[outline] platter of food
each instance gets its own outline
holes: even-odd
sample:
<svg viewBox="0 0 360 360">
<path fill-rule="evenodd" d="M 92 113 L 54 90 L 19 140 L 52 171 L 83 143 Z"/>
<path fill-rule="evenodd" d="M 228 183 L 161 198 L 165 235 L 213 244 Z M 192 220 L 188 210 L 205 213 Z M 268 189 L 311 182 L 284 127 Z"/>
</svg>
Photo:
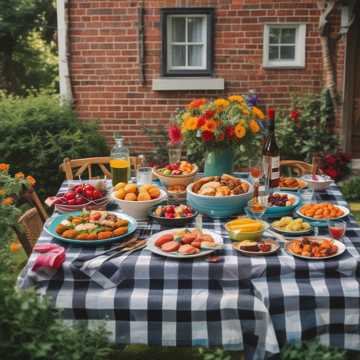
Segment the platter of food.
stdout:
<svg viewBox="0 0 360 360">
<path fill-rule="evenodd" d="M 332 258 L 340 255 L 344 252 L 346 248 L 344 244 L 337 240 L 333 240 L 326 237 L 318 236 L 309 236 L 290 240 L 285 244 L 285 248 L 288 253 L 296 257 L 309 260 L 322 260 Z"/>
<path fill-rule="evenodd" d="M 278 232 L 289 235 L 299 235 L 306 234 L 312 231 L 312 227 L 311 224 L 306 221 L 302 218 L 293 218 L 289 216 L 285 216 L 287 217 L 283 217 L 279 220 L 272 222 L 271 227 Z"/>
<path fill-rule="evenodd" d="M 297 209 L 297 214 L 306 219 L 314 221 L 319 221 L 321 222 L 331 220 L 339 219 L 348 216 L 350 212 L 348 208 L 340 205 L 336 205 L 326 202 L 321 203 L 312 203 L 306 204 Z"/>
<path fill-rule="evenodd" d="M 151 236 L 148 241 L 147 249 L 154 253 L 162 256 L 181 259 L 194 258 L 208 255 L 217 250 L 223 249 L 223 241 L 221 236 L 214 232 L 204 229 L 202 231 L 192 228 L 183 228 L 181 229 L 176 229 L 161 231 Z"/>
<path fill-rule="evenodd" d="M 137 227 L 137 223 L 135 219 L 125 214 L 107 211 L 92 210 L 90 211 L 80 211 L 58 215 L 49 222 L 44 228 L 50 235 L 65 242 L 74 244 L 87 245 L 102 245 L 119 240 L 129 235 L 135 231 Z"/>
<path fill-rule="evenodd" d="M 245 240 L 240 242 L 234 243 L 232 245 L 235 250 L 245 255 L 252 256 L 261 256 L 270 255 L 275 253 L 279 250 L 280 246 L 278 242 L 271 238 L 264 238 L 259 241 L 255 241 Z"/>
<path fill-rule="evenodd" d="M 280 176 L 280 180 L 279 184 L 280 190 L 285 191 L 295 191 L 303 189 L 307 187 L 307 183 L 302 179 L 293 177 L 286 177 L 282 176 L 281 178 Z"/>
</svg>

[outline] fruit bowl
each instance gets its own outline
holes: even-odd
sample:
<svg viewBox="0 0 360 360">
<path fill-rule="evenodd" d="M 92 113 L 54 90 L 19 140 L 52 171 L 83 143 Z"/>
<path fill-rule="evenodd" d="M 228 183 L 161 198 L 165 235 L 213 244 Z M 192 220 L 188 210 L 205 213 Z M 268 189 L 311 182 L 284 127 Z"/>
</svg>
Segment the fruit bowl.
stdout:
<svg viewBox="0 0 360 360">
<path fill-rule="evenodd" d="M 309 188 L 314 189 L 314 191 L 322 191 L 327 189 L 333 182 L 333 180 L 328 176 L 320 175 L 316 175 L 316 180 L 312 179 L 312 175 L 305 175 L 301 178 L 308 184 Z"/>
<path fill-rule="evenodd" d="M 177 174 L 177 171 L 180 172 L 181 170 L 176 170 L 175 167 L 182 167 L 181 163 L 174 164 L 170 164 L 166 166 L 175 169 L 173 170 L 167 169 L 168 171 L 161 172 L 160 169 L 153 168 L 153 175 L 159 179 L 161 183 L 165 186 L 184 185 L 186 186 L 194 180 L 196 175 L 198 171 L 198 166 L 195 164 L 190 164 L 192 167 L 191 172 L 181 173 Z"/>
</svg>

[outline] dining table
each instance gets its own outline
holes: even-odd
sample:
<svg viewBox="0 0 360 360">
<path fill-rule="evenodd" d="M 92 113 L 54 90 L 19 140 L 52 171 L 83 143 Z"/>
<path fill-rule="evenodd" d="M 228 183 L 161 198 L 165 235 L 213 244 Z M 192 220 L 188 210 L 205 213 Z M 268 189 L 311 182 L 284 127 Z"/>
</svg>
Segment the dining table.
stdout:
<svg viewBox="0 0 360 360">
<path fill-rule="evenodd" d="M 37 243 L 56 243 L 64 247 L 66 257 L 61 269 L 31 271 L 37 254 L 33 252 L 18 278 L 17 287 L 23 289 L 34 287 L 39 295 L 49 297 L 54 307 L 61 310 L 61 315 L 65 322 L 71 324 L 84 324 L 90 328 L 104 326 L 110 340 L 120 345 L 131 344 L 144 344 L 152 346 L 199 347 L 222 347 L 226 350 L 243 351 L 245 359 L 277 358 L 283 345 L 317 338 L 323 344 L 360 352 L 360 227 L 350 214 L 345 220 L 347 224 L 346 233 L 342 240 L 347 250 L 338 257 L 314 261 L 297 258 L 289 254 L 282 243 L 279 252 L 270 256 L 247 256 L 235 251 L 223 225 L 230 219 L 219 219 L 203 216 L 203 228 L 214 231 L 224 239 L 224 249 L 217 252 L 221 260 L 217 262 L 209 262 L 206 257 L 190 259 L 173 259 L 157 255 L 144 248 L 129 255 L 119 263 L 116 258 L 103 264 L 94 276 L 86 274 L 73 264 L 82 256 L 98 254 L 118 244 L 99 246 L 82 246 L 64 243 L 52 237 L 44 230 Z M 315 193 L 316 201 L 323 201 L 348 206 L 335 182 L 328 189 Z M 146 239 L 165 228 L 153 220 L 138 221 L 137 238 Z M 64 192 L 70 184 L 65 180 L 58 192 Z M 319 227 L 319 235 L 328 235 L 327 227 Z"/>
</svg>

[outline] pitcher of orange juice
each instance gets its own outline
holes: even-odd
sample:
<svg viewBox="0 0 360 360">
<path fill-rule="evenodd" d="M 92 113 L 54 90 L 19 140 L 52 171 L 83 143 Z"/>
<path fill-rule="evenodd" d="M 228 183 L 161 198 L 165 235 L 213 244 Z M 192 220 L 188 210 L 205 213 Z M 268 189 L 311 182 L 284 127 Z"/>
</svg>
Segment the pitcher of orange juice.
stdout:
<svg viewBox="0 0 360 360">
<path fill-rule="evenodd" d="M 112 182 L 113 186 L 120 182 L 128 182 L 130 178 L 130 157 L 128 148 L 123 145 L 123 139 L 117 132 L 114 136 L 115 144 L 111 151 L 111 156 L 110 165 L 112 177 Z"/>
</svg>

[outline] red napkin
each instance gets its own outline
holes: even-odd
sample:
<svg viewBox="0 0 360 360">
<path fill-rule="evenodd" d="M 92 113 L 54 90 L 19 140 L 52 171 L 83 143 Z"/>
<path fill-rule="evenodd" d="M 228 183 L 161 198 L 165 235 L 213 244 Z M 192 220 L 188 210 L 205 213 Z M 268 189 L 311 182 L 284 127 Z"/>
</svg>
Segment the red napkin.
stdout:
<svg viewBox="0 0 360 360">
<path fill-rule="evenodd" d="M 63 263 L 65 259 L 65 252 L 64 248 L 58 245 L 49 243 L 45 243 L 43 244 L 39 244 L 35 246 L 33 250 L 38 253 L 41 253 L 41 255 L 38 255 L 33 265 L 32 270 L 36 271 L 40 268 L 44 267 L 56 269 L 59 269 Z"/>
</svg>

